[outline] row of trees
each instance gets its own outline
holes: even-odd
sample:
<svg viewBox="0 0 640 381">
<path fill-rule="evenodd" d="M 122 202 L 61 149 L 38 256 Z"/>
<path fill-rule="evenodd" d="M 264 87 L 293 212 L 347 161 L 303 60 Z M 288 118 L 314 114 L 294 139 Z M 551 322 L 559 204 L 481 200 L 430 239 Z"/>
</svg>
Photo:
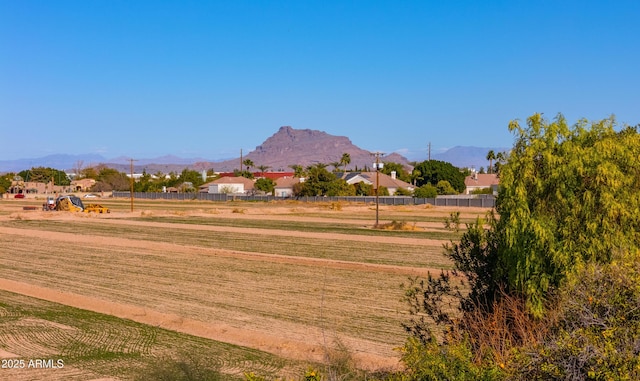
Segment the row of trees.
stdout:
<svg viewBox="0 0 640 381">
<path fill-rule="evenodd" d="M 461 193 L 465 190 L 464 179 L 468 172 L 462 171 L 449 163 L 433 160 L 416 163 L 410 174 L 404 165 L 387 161 L 380 172 L 389 175 L 394 171 L 397 178 L 413 185 L 417 188 L 414 195 L 418 197 L 435 197 L 436 195 Z M 294 189 L 295 194 L 301 196 L 310 196 L 325 195 L 329 196 L 374 195 L 374 190 L 371 185 L 363 184 L 349 185 L 342 179 L 337 178 L 335 174 L 340 169 L 346 172 L 347 166 L 351 161 L 350 154 L 344 153 L 340 161 L 330 164 L 334 166 L 334 172 L 327 171 L 327 164 L 319 163 L 306 167 L 291 165 L 295 177 L 303 177 L 307 180 Z M 176 187 L 185 192 L 195 192 L 205 181 L 200 173 L 193 170 L 185 169 L 180 173 L 171 172 L 167 175 L 160 172 L 153 174 L 145 173 L 134 183 L 134 192 L 160 192 L 164 188 Z M 101 165 L 83 168 L 78 164 L 77 175 L 81 178 L 89 178 L 97 180 L 92 191 L 130 190 L 131 180 L 126 174 L 115 169 Z M 38 167 L 17 174 L 26 181 L 47 182 L 53 179 L 55 185 L 70 185 L 70 180 L 65 172 L 51 168 Z M 249 158 L 243 161 L 246 169 L 234 171 L 236 175 L 253 178 L 252 168 L 256 167 L 263 173 L 271 167 L 264 165 L 256 166 Z M 261 178 L 256 183 L 256 189 L 266 193 L 271 193 L 275 186 L 273 180 Z M 388 190 L 380 186 L 379 195 L 388 195 Z M 5 178 L 7 184 L 1 185 L 8 189 L 11 183 L 9 178 Z M 398 194 L 403 195 L 412 195 L 407 191 L 401 189 Z M 211 169 L 208 174 L 208 179 L 215 176 Z"/>
</svg>

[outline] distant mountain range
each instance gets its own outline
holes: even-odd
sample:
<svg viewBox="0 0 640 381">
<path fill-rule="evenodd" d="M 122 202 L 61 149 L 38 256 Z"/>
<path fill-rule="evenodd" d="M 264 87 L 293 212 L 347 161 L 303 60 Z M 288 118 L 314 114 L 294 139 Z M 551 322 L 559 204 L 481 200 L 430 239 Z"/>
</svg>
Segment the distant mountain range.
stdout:
<svg viewBox="0 0 640 381">
<path fill-rule="evenodd" d="M 305 129 L 295 129 L 289 126 L 283 126 L 254 150 L 242 156 L 242 160 L 251 160 L 255 166 L 268 166 L 270 171 L 291 171 L 290 166 L 294 164 L 305 166 L 323 162 L 331 167 L 331 163 L 338 162 L 344 153 L 349 153 L 351 160 L 348 169 L 371 167 L 374 160 L 372 153 L 356 146 L 346 137 L 330 135 L 322 131 Z M 108 159 L 100 155 L 94 154 L 77 155 L 57 154 L 39 158 L 11 160 L 0 160 L 0 172 L 17 172 L 35 167 L 50 167 L 71 172 L 79 166 L 83 168 L 101 164 L 125 172 L 130 171 L 130 158 L 122 157 Z M 223 161 L 213 161 L 202 158 L 184 158 L 168 155 L 160 157 L 147 159 L 135 159 L 134 164 L 134 172 L 140 172 L 144 170 L 149 173 L 157 173 L 180 172 L 184 169 L 205 170 L 212 169 L 219 172 L 232 171 L 241 167 L 241 158 Z M 488 151 L 492 149 L 496 152 L 509 150 L 504 148 L 463 147 L 458 146 L 450 149 L 445 152 L 432 155 L 432 159 L 446 161 L 458 167 L 473 167 L 477 169 L 488 166 L 486 158 Z M 383 156 L 382 161 L 400 163 L 410 167 L 410 161 L 396 152 Z"/>
</svg>

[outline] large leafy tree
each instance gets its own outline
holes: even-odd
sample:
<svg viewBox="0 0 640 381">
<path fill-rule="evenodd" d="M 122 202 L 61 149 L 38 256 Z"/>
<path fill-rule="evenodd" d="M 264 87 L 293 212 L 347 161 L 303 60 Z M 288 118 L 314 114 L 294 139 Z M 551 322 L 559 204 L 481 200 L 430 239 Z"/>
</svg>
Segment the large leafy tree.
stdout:
<svg viewBox="0 0 640 381">
<path fill-rule="evenodd" d="M 192 183 L 194 188 L 197 189 L 200 185 L 204 184 L 205 180 L 203 178 L 201 173 L 197 171 L 184 168 L 179 177 L 179 182 L 181 183 L 188 182 Z"/>
<path fill-rule="evenodd" d="M 426 184 L 430 184 L 435 186 L 442 180 L 448 181 L 451 186 L 458 192 L 462 193 L 465 189 L 464 179 L 465 175 L 458 168 L 447 162 L 435 160 L 428 160 L 417 164 L 414 169 L 414 174 L 417 186 L 419 187 Z"/>
<path fill-rule="evenodd" d="M 329 189 L 335 190 L 336 189 L 340 189 L 340 186 L 332 185 L 331 183 L 337 180 L 335 174 L 330 172 L 326 169 L 326 165 L 322 163 L 320 163 L 307 167 L 306 171 L 307 175 L 298 192 L 297 193 L 298 196 L 318 196 L 327 195 Z"/>
<path fill-rule="evenodd" d="M 34 167 L 29 170 L 25 170 L 18 173 L 26 181 L 47 183 L 53 179 L 54 185 L 70 185 L 70 181 L 66 173 L 63 171 L 48 167 Z"/>
<path fill-rule="evenodd" d="M 4 193 L 8 191 L 12 184 L 12 179 L 15 174 L 13 173 L 8 173 L 0 177 L 0 193 Z"/>
<path fill-rule="evenodd" d="M 401 180 L 407 182 L 411 182 L 411 176 L 402 164 L 393 162 L 385 162 L 381 172 L 391 176 L 391 172 L 396 171 L 396 177 Z"/>
<path fill-rule="evenodd" d="M 276 183 L 271 179 L 269 178 L 259 178 L 255 183 L 255 188 L 265 193 L 272 194 L 275 188 Z"/>
<path fill-rule="evenodd" d="M 459 243 L 452 244 L 448 252 L 456 267 L 469 280 L 471 291 L 463 301 L 463 311 L 479 307 L 491 310 L 492 302 L 505 294 L 521 296 L 527 303 L 527 308 L 537 317 L 543 316 L 548 294 L 562 285 L 563 281 L 587 263 L 609 263 L 614 253 L 640 250 L 640 135 L 635 127 L 618 128 L 613 118 L 592 122 L 581 120 L 571 128 L 561 114 L 551 123 L 539 114 L 533 114 L 523 127 L 518 121 L 512 121 L 508 127 L 515 136 L 514 146 L 500 172 L 501 185 L 496 204 L 497 217 L 490 215 L 488 220 L 471 225 Z"/>
<path fill-rule="evenodd" d="M 448 247 L 447 254 L 453 261 L 457 273 L 464 276 L 467 285 L 462 293 L 448 273 L 425 280 L 412 280 L 404 295 L 413 318 L 404 328 L 413 335 L 405 349 L 422 363 L 444 360 L 461 350 L 476 352 L 465 361 L 484 361 L 488 352 L 495 356 L 486 365 L 491 368 L 499 356 L 516 356 L 513 371 L 526 373 L 531 363 L 555 363 L 545 368 L 558 379 L 566 379 L 567 374 L 580 374 L 584 380 L 588 374 L 620 369 L 624 357 L 636 359 L 640 331 L 625 322 L 636 314 L 637 304 L 635 290 L 625 294 L 613 281 L 625 283 L 625 288 L 632 288 L 631 277 L 615 280 L 613 274 L 626 264 L 636 269 L 640 242 L 640 138 L 637 127 L 617 126 L 614 118 L 593 122 L 582 120 L 570 127 L 562 115 L 549 122 L 539 114 L 534 114 L 523 124 L 513 120 L 508 127 L 515 136 L 514 146 L 500 169 L 501 186 L 494 215 L 470 225 L 459 241 Z M 444 324 L 447 342 L 438 346 L 432 322 Z M 458 298 L 460 316 L 450 317 L 450 297 Z M 587 274 L 594 269 L 611 269 L 611 274 L 599 277 Z M 611 335 L 629 335 L 622 347 Z M 589 291 L 580 295 L 575 288 L 577 283 Z M 638 377 L 614 377 L 611 379 L 634 379 Z M 548 376 L 521 379 L 548 379 Z M 632 355 L 617 356 L 625 351 Z M 579 296 L 577 304 L 571 301 Z M 591 364 L 582 368 L 582 362 Z M 588 352 L 580 349 L 589 346 Z"/>
<path fill-rule="evenodd" d="M 95 191 L 109 191 L 113 190 L 120 191 L 130 190 L 131 182 L 130 178 L 124 173 L 120 172 L 115 169 L 102 166 L 100 170 L 96 177 L 96 184 L 91 188 Z"/>
<path fill-rule="evenodd" d="M 525 127 L 516 121 L 510 123 L 509 129 L 516 135 L 516 141 L 506 164 L 502 166 L 500 172 L 502 187 L 497 206 L 500 217 L 494 229 L 500 236 L 498 249 L 500 269 L 509 286 L 525 294 L 534 311 L 540 312 L 545 291 L 556 286 L 577 267 L 586 262 L 608 263 L 613 252 L 634 250 L 640 247 L 640 144 L 640 137 L 636 128 L 626 127 L 617 132 L 614 118 L 591 123 L 582 119 L 571 129 L 561 114 L 551 123 L 536 114 L 528 119 Z"/>
</svg>

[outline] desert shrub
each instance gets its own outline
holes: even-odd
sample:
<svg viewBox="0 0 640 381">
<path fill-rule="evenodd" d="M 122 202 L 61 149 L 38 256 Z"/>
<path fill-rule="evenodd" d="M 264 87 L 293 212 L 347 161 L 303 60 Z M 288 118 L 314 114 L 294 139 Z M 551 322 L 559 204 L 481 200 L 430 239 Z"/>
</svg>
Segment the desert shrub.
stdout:
<svg viewBox="0 0 640 381">
<path fill-rule="evenodd" d="M 385 230 L 392 230 L 411 231 L 422 230 L 418 227 L 417 227 L 415 222 L 412 224 L 408 223 L 404 221 L 398 221 L 394 220 L 390 222 L 382 224 L 378 224 L 375 228 Z"/>
<path fill-rule="evenodd" d="M 464 341 L 459 341 L 454 344 L 443 346 L 437 343 L 436 339 L 423 342 L 411 337 L 402 349 L 402 360 L 407 367 L 406 371 L 391 376 L 388 380 L 393 381 L 439 381 L 443 380 L 458 381 L 483 381 L 503 380 L 505 374 L 500 366 L 492 364 L 492 366 L 478 365 L 473 359 L 474 355 L 471 345 Z"/>
<path fill-rule="evenodd" d="M 614 253 L 636 253 L 640 247 L 640 197 L 636 186 L 640 181 L 640 136 L 635 128 L 626 127 L 617 132 L 613 118 L 590 124 L 582 120 L 571 129 L 560 114 L 551 124 L 537 114 L 527 119 L 527 128 L 513 121 L 508 128 L 516 134 L 514 148 L 500 171 L 501 188 L 496 205 L 497 217 L 493 212 L 469 225 L 459 241 L 447 246 L 446 255 L 454 262 L 454 271 L 424 280 L 412 280 L 405 289 L 405 300 L 409 305 L 410 319 L 403 325 L 411 336 L 404 348 L 405 353 L 415 354 L 417 358 L 403 356 L 409 374 L 420 374 L 424 363 L 432 370 L 448 362 L 479 378 L 486 377 L 518 379 L 640 379 L 640 299 L 638 257 L 615 257 Z M 440 373 L 412 379 L 456 379 L 451 375 Z"/>
<path fill-rule="evenodd" d="M 535 345 L 527 346 L 519 350 L 512 365 L 515 380 L 542 380 L 553 379 L 576 380 L 640 380 L 640 255 L 636 254 L 619 255 L 611 264 L 588 264 L 573 276 L 562 291 L 557 307 L 560 314 L 559 318 L 552 328 L 550 335 Z"/>
<path fill-rule="evenodd" d="M 343 207 L 341 202 L 337 201 L 339 202 L 331 202 L 330 206 L 329 204 L 329 209 L 339 211 L 341 211 Z"/>
</svg>

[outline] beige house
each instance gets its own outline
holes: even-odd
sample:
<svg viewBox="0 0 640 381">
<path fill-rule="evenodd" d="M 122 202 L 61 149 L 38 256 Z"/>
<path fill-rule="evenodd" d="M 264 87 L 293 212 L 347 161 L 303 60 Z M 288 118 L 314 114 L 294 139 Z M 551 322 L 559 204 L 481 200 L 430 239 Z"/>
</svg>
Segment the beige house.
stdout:
<svg viewBox="0 0 640 381">
<path fill-rule="evenodd" d="M 415 187 L 407 182 L 397 179 L 394 172 L 390 175 L 385 174 L 381 172 L 378 173 L 374 172 L 348 172 L 344 178 L 348 184 L 356 184 L 362 182 L 366 184 L 372 185 L 374 189 L 378 187 L 377 182 L 379 178 L 379 186 L 382 186 L 388 189 L 389 195 L 393 195 L 401 188 L 406 189 L 413 193 Z"/>
<path fill-rule="evenodd" d="M 39 182 L 33 182 L 18 180 L 13 180 L 11 186 L 8 191 L 8 193 L 15 194 L 19 193 L 28 194 L 49 194 L 64 193 L 72 191 L 73 188 L 70 186 L 62 186 L 54 185 L 52 181 L 47 183 Z"/>
<path fill-rule="evenodd" d="M 71 182 L 71 188 L 75 191 L 83 192 L 90 191 L 94 184 L 95 186 L 96 180 L 94 179 L 88 178 L 84 178 L 86 179 L 75 180 Z"/>
<path fill-rule="evenodd" d="M 465 178 L 465 185 L 466 187 L 465 194 L 470 194 L 475 190 L 491 188 L 494 193 L 498 192 L 499 179 L 497 174 L 480 174 L 475 172 Z"/>
<path fill-rule="evenodd" d="M 248 194 L 253 192 L 254 188 L 254 181 L 244 177 L 232 177 L 222 177 L 200 187 L 200 191 L 204 191 L 206 188 L 206 193 L 211 193 L 218 194 L 216 193 L 239 194 Z"/>
<path fill-rule="evenodd" d="M 293 197 L 293 189 L 294 185 L 301 182 L 301 178 L 291 177 L 282 177 L 275 180 L 276 184 L 274 190 L 274 195 L 277 197 Z"/>
</svg>

